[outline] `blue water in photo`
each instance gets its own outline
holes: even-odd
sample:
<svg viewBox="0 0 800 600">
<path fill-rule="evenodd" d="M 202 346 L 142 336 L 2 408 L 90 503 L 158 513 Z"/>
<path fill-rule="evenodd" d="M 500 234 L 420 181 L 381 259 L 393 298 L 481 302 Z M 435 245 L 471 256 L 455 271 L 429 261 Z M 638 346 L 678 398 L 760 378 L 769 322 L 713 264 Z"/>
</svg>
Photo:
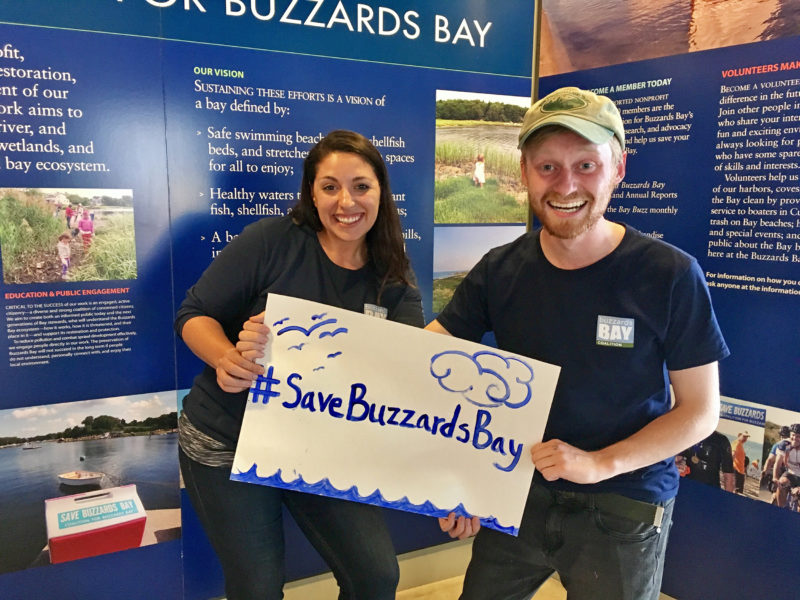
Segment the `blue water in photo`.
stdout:
<svg viewBox="0 0 800 600">
<path fill-rule="evenodd" d="M 465 273 L 465 270 L 456 270 L 452 271 L 448 271 L 434 272 L 433 278 L 438 279 L 445 278 Z"/>
<path fill-rule="evenodd" d="M 60 484 L 58 474 L 75 470 L 102 472 L 105 476 L 100 483 L 100 489 L 135 484 L 140 498 L 146 510 L 180 508 L 179 472 L 177 457 L 177 433 L 162 435 L 125 437 L 58 443 L 53 442 L 41 443 L 41 448 L 25 450 L 21 447 L 0 448 L 0 569 L 0 573 L 29 568 L 47 543 L 44 500 L 94 490 L 98 487 L 71 487 Z"/>
</svg>

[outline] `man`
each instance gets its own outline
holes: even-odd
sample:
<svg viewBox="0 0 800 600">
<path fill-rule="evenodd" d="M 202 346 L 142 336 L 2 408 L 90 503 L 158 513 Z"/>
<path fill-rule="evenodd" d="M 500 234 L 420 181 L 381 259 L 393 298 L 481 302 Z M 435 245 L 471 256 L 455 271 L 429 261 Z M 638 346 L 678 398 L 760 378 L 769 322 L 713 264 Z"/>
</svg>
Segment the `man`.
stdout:
<svg viewBox="0 0 800 600">
<path fill-rule="evenodd" d="M 733 445 L 733 460 L 735 483 L 735 487 L 734 492 L 740 494 L 744 494 L 744 487 L 747 464 L 747 460 L 745 452 L 745 444 L 749 438 L 749 433 L 745 431 L 737 434 L 737 439 Z"/>
<path fill-rule="evenodd" d="M 427 329 L 477 341 L 485 331 L 494 331 L 499 348 L 562 366 L 543 442 L 532 444 L 531 455 L 536 471 L 517 538 L 485 528 L 478 532 L 461 599 L 526 599 L 556 570 L 571 597 L 645 600 L 658 597 L 666 543 L 678 481 L 673 456 L 710 434 L 717 426 L 719 407 L 717 361 L 729 354 L 717 325 L 701 270 L 693 258 L 667 244 L 647 238 L 632 228 L 607 220 L 604 215 L 613 191 L 626 174 L 624 125 L 611 99 L 575 88 L 563 88 L 538 101 L 527 111 L 519 137 L 522 181 L 527 188 L 530 204 L 543 228 L 490 251 L 466 277 L 448 305 Z M 439 525 L 453 537 L 468 537 L 479 528 L 478 520 L 449 515 Z M 670 399 L 668 383 L 674 388 L 674 406 Z"/>
<path fill-rule="evenodd" d="M 777 497 L 778 506 L 783 507 L 786 505 L 788 495 L 790 488 L 800 486 L 800 424 L 795 423 L 790 426 L 790 432 L 789 445 L 782 454 L 776 461 L 773 474 L 774 480 L 778 482 Z"/>
<path fill-rule="evenodd" d="M 761 473 L 761 487 L 768 487 L 772 483 L 773 468 L 777 459 L 779 458 L 790 444 L 789 440 L 790 434 L 790 427 L 785 425 L 780 427 L 779 432 L 780 439 L 772 445 L 769 453 Z"/>
<path fill-rule="evenodd" d="M 734 471 L 732 458 L 731 445 L 727 437 L 715 430 L 711 435 L 683 451 L 681 455 L 685 458 L 688 469 L 687 477 L 714 487 L 721 487 L 727 491 L 734 492 Z"/>
</svg>

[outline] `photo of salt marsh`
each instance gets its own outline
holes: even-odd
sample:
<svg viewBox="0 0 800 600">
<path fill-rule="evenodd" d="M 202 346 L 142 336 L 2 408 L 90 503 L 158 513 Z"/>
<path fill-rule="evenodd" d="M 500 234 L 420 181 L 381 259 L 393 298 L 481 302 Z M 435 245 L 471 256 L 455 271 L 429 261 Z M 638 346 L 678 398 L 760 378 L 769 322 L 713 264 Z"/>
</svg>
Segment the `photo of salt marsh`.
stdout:
<svg viewBox="0 0 800 600">
<path fill-rule="evenodd" d="M 526 223 L 528 211 L 526 191 L 520 180 L 520 154 L 517 148 L 517 138 L 524 114 L 530 105 L 530 98 L 524 97 L 494 95 L 443 90 L 437 90 L 436 105 L 435 181 L 434 192 L 434 224 Z"/>
</svg>

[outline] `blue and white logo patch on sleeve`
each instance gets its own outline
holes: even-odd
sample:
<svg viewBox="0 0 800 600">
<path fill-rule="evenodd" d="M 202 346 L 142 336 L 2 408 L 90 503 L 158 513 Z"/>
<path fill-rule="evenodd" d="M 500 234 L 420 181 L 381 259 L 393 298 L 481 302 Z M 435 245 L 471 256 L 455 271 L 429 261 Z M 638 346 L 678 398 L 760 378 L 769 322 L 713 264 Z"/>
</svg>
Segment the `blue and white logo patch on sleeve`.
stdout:
<svg viewBox="0 0 800 600">
<path fill-rule="evenodd" d="M 630 348 L 634 347 L 634 319 L 598 315 L 596 335 L 596 345 Z"/>
</svg>

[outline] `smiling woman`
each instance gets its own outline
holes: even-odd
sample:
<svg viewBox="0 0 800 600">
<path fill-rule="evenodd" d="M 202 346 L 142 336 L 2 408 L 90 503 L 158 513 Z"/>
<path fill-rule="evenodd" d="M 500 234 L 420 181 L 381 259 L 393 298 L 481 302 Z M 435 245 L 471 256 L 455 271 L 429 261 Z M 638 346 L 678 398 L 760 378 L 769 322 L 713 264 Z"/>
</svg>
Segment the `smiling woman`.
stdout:
<svg viewBox="0 0 800 600">
<path fill-rule="evenodd" d="M 336 264 L 349 269 L 363 267 L 368 260 L 374 262 L 383 273 L 383 282 L 395 280 L 407 283 L 408 260 L 405 255 L 399 219 L 391 192 L 388 174 L 383 158 L 371 142 L 359 134 L 342 129 L 330 133 L 311 150 L 306 158 L 299 202 L 292 212 L 295 223 L 308 225 L 315 231 L 328 258 Z"/>
<path fill-rule="evenodd" d="M 360 268 L 366 263 L 367 255 L 365 239 L 377 219 L 380 199 L 380 185 L 370 165 L 357 154 L 336 152 L 328 155 L 318 166 L 313 186 L 313 201 L 323 227 L 318 236 L 321 244 L 333 262 L 345 268 Z"/>
<path fill-rule="evenodd" d="M 223 566 L 228 600 L 247 598 L 281 598 L 284 581 L 281 508 L 286 505 L 304 531 L 313 531 L 310 541 L 334 568 L 344 597 L 367 597 L 375 600 L 394 599 L 399 574 L 394 549 L 380 510 L 376 507 L 275 488 L 230 481 L 229 477 L 250 385 L 265 369 L 255 361 L 263 356 L 271 325 L 279 336 L 281 323 L 264 324 L 266 295 L 272 293 L 307 299 L 420 327 L 423 323 L 420 295 L 404 249 L 400 224 L 382 157 L 369 140 L 355 132 L 340 130 L 327 134 L 310 151 L 304 162 L 300 199 L 289 215 L 276 219 L 263 219 L 249 226 L 222 251 L 187 294 L 176 319 L 176 330 L 194 353 L 208 364 L 186 397 L 180 423 L 180 461 L 187 492 Z M 331 411 L 336 410 L 332 398 L 324 401 Z"/>
</svg>

